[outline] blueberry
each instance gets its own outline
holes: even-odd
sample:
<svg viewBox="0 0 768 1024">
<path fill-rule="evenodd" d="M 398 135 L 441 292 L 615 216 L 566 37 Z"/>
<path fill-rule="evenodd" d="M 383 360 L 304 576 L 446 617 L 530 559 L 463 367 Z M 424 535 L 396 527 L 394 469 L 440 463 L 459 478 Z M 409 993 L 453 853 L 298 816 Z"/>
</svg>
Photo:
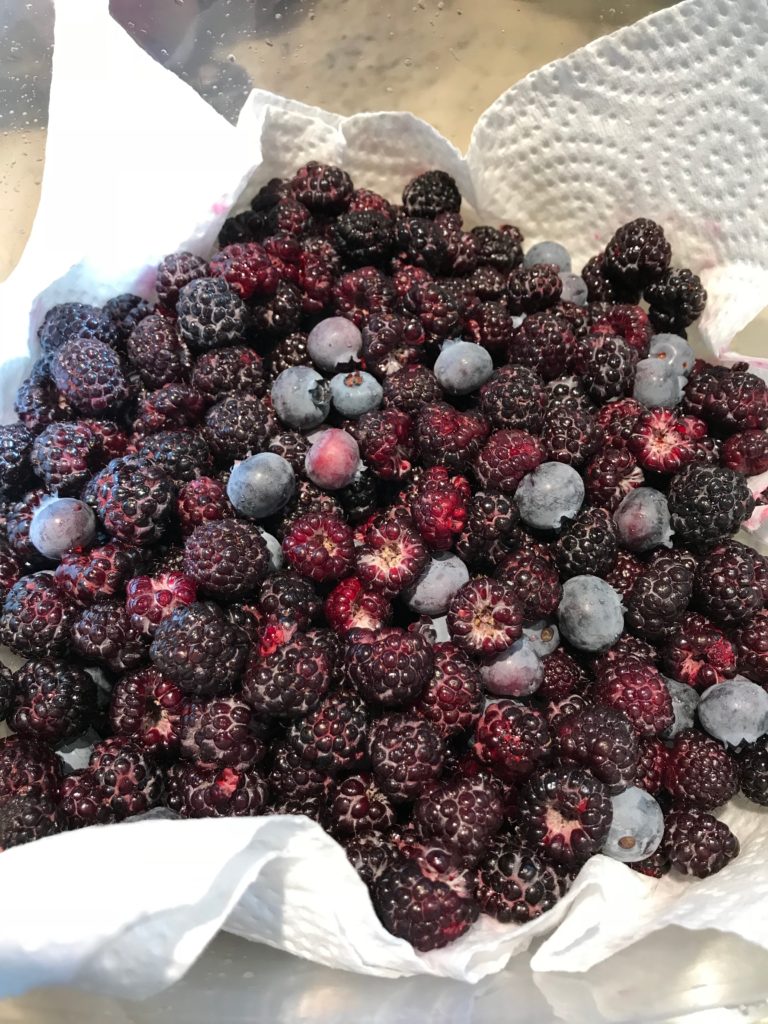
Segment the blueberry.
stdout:
<svg viewBox="0 0 768 1024">
<path fill-rule="evenodd" d="M 365 372 L 356 370 L 350 372 L 337 374 L 330 380 L 330 387 L 333 403 L 336 409 L 342 416 L 356 418 L 367 412 L 375 410 L 381 403 L 383 392 L 381 384 L 371 375 Z"/>
<path fill-rule="evenodd" d="M 330 387 L 327 381 L 313 368 L 306 366 L 292 366 L 281 372 L 276 379 L 270 392 L 275 410 L 282 422 L 298 430 L 306 430 L 317 426 L 324 421 L 330 409 Z"/>
<path fill-rule="evenodd" d="M 664 831 L 664 818 L 662 810 L 657 801 L 645 790 L 632 786 L 612 798 L 613 815 L 611 825 L 602 850 L 603 854 L 624 863 L 634 863 L 648 857 L 656 851 L 661 843 Z"/>
<path fill-rule="evenodd" d="M 326 490 L 337 490 L 348 486 L 355 478 L 361 466 L 358 444 L 352 435 L 341 429 L 331 428 L 320 432 L 314 439 L 305 457 L 305 470 L 311 482 Z"/>
<path fill-rule="evenodd" d="M 582 505 L 585 493 L 583 480 L 578 472 L 568 465 L 558 462 L 545 462 L 534 471 L 523 477 L 514 495 L 521 517 L 526 524 L 541 529 L 559 529 L 563 519 L 574 519 Z"/>
<path fill-rule="evenodd" d="M 450 395 L 466 395 L 475 391 L 490 378 L 493 372 L 493 363 L 490 353 L 483 347 L 475 343 L 458 340 L 448 340 L 443 345 L 434 365 L 434 373 L 439 383 Z"/>
<path fill-rule="evenodd" d="M 540 658 L 527 638 L 521 637 L 508 649 L 499 653 L 480 667 L 481 678 L 487 691 L 497 696 L 510 697 L 519 697 L 528 696 L 535 692 L 541 684 L 544 674 L 543 666 Z"/>
<path fill-rule="evenodd" d="M 754 743 L 768 731 L 768 695 L 760 685 L 743 678 L 738 678 L 710 686 L 701 696 L 697 709 L 700 723 L 707 733 L 728 746 L 736 747 L 743 743 Z"/>
<path fill-rule="evenodd" d="M 677 374 L 687 377 L 693 366 L 695 359 L 693 351 L 685 339 L 671 333 L 662 333 L 654 336 L 650 349 L 650 357 L 665 361 L 668 365 L 672 366 Z"/>
<path fill-rule="evenodd" d="M 434 637 L 430 642 L 437 643 L 451 642 L 451 637 L 448 629 L 446 616 L 435 617 L 427 616 L 425 618 Z"/>
<path fill-rule="evenodd" d="M 289 462 L 281 456 L 270 452 L 261 452 L 235 464 L 231 471 L 227 486 L 227 495 L 238 513 L 249 518 L 262 519 L 274 514 L 284 507 L 294 495 L 296 487 L 294 472 Z"/>
<path fill-rule="evenodd" d="M 559 631 L 555 625 L 543 621 L 523 628 L 523 636 L 527 638 L 532 648 L 540 657 L 544 657 L 554 652 L 559 646 L 560 642 Z"/>
<path fill-rule="evenodd" d="M 560 276 L 562 283 L 562 290 L 561 297 L 562 301 L 570 302 L 583 307 L 587 305 L 588 297 L 588 287 L 582 276 L 569 272 L 560 272 Z"/>
<path fill-rule="evenodd" d="M 310 332 L 307 338 L 307 351 L 315 366 L 326 372 L 332 372 L 349 367 L 358 361 L 362 348 L 362 334 L 356 325 L 344 317 L 330 317 L 319 322 Z"/>
<path fill-rule="evenodd" d="M 567 640 L 580 650 L 598 652 L 611 647 L 623 632 L 624 620 L 620 597 L 613 587 L 598 577 L 590 575 L 574 576 L 564 583 L 562 596 L 558 609 L 560 631 Z"/>
<path fill-rule="evenodd" d="M 29 531 L 29 539 L 36 549 L 47 558 L 57 560 L 72 549 L 86 547 L 93 541 L 96 531 L 96 519 L 90 506 L 77 498 L 66 498 L 51 498 L 40 505 L 33 514 Z"/>
<path fill-rule="evenodd" d="M 647 551 L 660 546 L 671 547 L 672 532 L 667 498 L 664 494 L 652 488 L 642 487 L 633 490 L 625 496 L 614 514 L 614 522 L 621 542 L 629 551 L 640 552 Z"/>
<path fill-rule="evenodd" d="M 672 706 L 674 718 L 673 723 L 661 734 L 664 739 L 671 739 L 683 731 L 693 727 L 697 708 L 700 701 L 698 693 L 689 685 L 665 676 L 664 681 L 672 700 Z"/>
<path fill-rule="evenodd" d="M 539 264 L 555 264 L 561 272 L 570 272 L 572 265 L 571 257 L 567 249 L 559 243 L 552 241 L 546 240 L 535 244 L 529 248 L 524 257 L 524 264 L 527 268 Z"/>
<path fill-rule="evenodd" d="M 679 404 L 682 396 L 682 389 L 677 371 L 671 366 L 661 359 L 651 357 L 639 361 L 637 365 L 633 393 L 633 397 L 642 404 L 648 407 L 654 407 L 673 408 Z"/>
<path fill-rule="evenodd" d="M 260 533 L 267 546 L 270 564 L 270 570 L 275 573 L 282 568 L 284 563 L 284 556 L 282 546 L 278 539 L 263 529 L 259 528 Z"/>
<path fill-rule="evenodd" d="M 449 603 L 455 592 L 469 580 L 469 572 L 464 562 L 452 553 L 440 552 L 434 554 L 415 583 L 404 591 L 403 597 L 407 606 L 414 612 L 431 616 L 440 616 L 445 614 Z"/>
</svg>

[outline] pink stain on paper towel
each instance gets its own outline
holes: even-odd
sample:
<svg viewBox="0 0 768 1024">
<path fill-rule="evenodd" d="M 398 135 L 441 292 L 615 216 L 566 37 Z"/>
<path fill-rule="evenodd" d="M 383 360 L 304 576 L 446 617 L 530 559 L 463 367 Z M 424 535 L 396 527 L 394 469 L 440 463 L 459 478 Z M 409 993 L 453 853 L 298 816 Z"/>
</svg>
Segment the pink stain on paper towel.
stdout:
<svg viewBox="0 0 768 1024">
<path fill-rule="evenodd" d="M 227 212 L 228 208 L 227 204 L 219 201 L 212 204 L 211 208 L 211 212 L 217 215 L 225 214 Z"/>
</svg>

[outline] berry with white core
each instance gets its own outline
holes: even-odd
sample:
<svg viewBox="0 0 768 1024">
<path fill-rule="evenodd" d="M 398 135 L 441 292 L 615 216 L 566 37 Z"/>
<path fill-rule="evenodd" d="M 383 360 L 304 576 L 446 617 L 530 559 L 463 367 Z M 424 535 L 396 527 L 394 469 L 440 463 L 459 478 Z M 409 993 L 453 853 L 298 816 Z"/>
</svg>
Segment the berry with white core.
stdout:
<svg viewBox="0 0 768 1024">
<path fill-rule="evenodd" d="M 296 487 L 295 474 L 289 462 L 281 456 L 271 452 L 262 452 L 236 463 L 231 471 L 227 486 L 227 495 L 233 506 L 240 515 L 255 519 L 262 519 L 274 514 L 286 506 L 295 493 Z"/>
<path fill-rule="evenodd" d="M 319 322 L 309 333 L 307 340 L 307 351 L 315 366 L 325 372 L 333 372 L 350 367 L 358 362 L 362 347 L 362 335 L 360 330 L 352 321 L 342 317 L 330 317 Z"/>
<path fill-rule="evenodd" d="M 360 455 L 357 441 L 343 429 L 330 428 L 321 432 L 314 440 L 305 457 L 305 470 L 310 481 L 317 486 L 327 490 L 337 490 L 345 487 L 352 483 L 360 467 Z"/>
<path fill-rule="evenodd" d="M 78 499 L 67 497 L 51 499 L 43 502 L 34 512 L 29 529 L 29 540 L 44 557 L 57 561 L 67 552 L 77 548 L 87 547 L 93 541 L 96 531 L 96 518 L 90 506 Z"/>
</svg>

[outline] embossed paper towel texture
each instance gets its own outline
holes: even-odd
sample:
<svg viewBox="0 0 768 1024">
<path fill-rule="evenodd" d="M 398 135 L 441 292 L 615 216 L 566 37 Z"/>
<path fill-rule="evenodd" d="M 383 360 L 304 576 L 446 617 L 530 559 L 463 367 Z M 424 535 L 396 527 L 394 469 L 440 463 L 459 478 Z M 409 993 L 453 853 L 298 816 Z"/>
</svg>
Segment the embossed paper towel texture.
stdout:
<svg viewBox="0 0 768 1024">
<path fill-rule="evenodd" d="M 105 0 L 59 0 L 46 170 L 38 217 L 21 263 L 0 296 L 3 331 L 2 411 L 7 420 L 16 384 L 29 362 L 28 341 L 51 303 L 72 299 L 99 302 L 121 290 L 151 295 L 154 265 L 162 254 L 182 247 L 205 253 L 249 177 L 259 182 L 315 156 L 342 163 L 359 182 L 396 196 L 405 178 L 432 165 L 449 169 L 481 216 L 518 222 L 530 239 L 557 237 L 571 245 L 577 265 L 599 249 L 617 224 L 635 215 L 654 215 L 667 226 L 678 259 L 701 272 L 711 297 L 701 330 L 713 353 L 727 356 L 730 340 L 765 304 L 768 286 L 768 110 L 762 97 L 768 64 L 768 10 L 761 0 L 688 0 L 537 72 L 501 97 L 479 120 L 465 157 L 428 125 L 407 113 L 361 114 L 347 119 L 257 90 L 246 103 L 236 128 L 225 123 L 180 81 L 149 60 L 107 17 Z M 390 977 L 426 973 L 476 981 L 526 949 L 534 936 L 551 933 L 532 960 L 535 969 L 580 971 L 666 924 L 727 930 L 768 948 L 768 834 L 764 812 L 737 801 L 723 814 L 741 838 L 743 854 L 722 873 L 701 883 L 673 877 L 651 881 L 604 857 L 591 860 L 568 895 L 551 914 L 524 927 L 503 926 L 484 916 L 467 936 L 445 949 L 422 955 L 381 929 L 362 884 L 339 847 L 308 819 L 274 818 L 204 821 L 152 820 L 60 835 L 0 856 L 0 995 L 42 984 L 70 982 L 132 998 L 157 991 L 181 976 L 220 927 L 333 966 Z"/>
</svg>

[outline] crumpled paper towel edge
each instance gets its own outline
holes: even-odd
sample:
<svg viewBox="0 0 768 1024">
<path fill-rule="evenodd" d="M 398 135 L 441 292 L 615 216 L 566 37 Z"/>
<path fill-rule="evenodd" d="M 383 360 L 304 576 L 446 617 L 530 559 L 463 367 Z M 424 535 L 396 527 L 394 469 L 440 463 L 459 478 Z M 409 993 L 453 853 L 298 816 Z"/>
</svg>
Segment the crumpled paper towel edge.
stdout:
<svg viewBox="0 0 768 1024">
<path fill-rule="evenodd" d="M 411 972 L 416 973 L 425 971 L 446 976 L 467 977 L 467 967 L 459 962 L 467 947 L 471 946 L 481 950 L 480 956 L 491 958 L 482 960 L 478 968 L 472 975 L 472 980 L 477 980 L 491 970 L 497 970 L 508 960 L 510 952 L 500 952 L 495 948 L 502 933 L 505 938 L 523 939 L 526 947 L 533 935 L 550 930 L 564 917 L 569 909 L 588 898 L 584 894 L 600 892 L 600 884 L 590 882 L 590 876 L 607 870 L 615 874 L 618 869 L 626 880 L 626 870 L 609 861 L 610 868 L 605 868 L 606 858 L 595 858 L 586 868 L 569 895 L 555 909 L 552 913 L 522 928 L 516 929 L 508 929 L 484 918 L 473 932 L 448 949 L 428 954 L 417 954 L 406 944 L 387 934 L 373 917 L 373 925 L 378 931 L 378 937 L 382 939 L 388 952 L 392 952 L 396 949 L 407 958 L 416 957 L 416 963 Z M 240 820 L 233 826 L 228 822 L 201 822 L 195 823 L 201 833 L 217 831 L 217 835 L 220 840 L 222 831 L 242 831 L 244 824 L 259 829 L 271 827 L 271 823 L 281 819 L 269 818 L 263 818 L 252 820 Z M 90 984 L 93 980 L 110 988 L 113 983 L 113 974 L 109 967 L 109 957 L 103 958 L 95 957 L 87 966 L 87 977 L 82 972 L 74 978 L 79 982 Z M 201 926 L 203 931 L 193 935 L 192 945 L 186 948 L 185 962 L 173 965 L 171 981 L 176 979 L 189 965 L 186 960 L 190 955 L 194 958 L 210 936 L 206 926 Z M 250 151 L 251 161 L 244 160 L 242 168 L 238 168 L 236 177 L 238 182 L 226 192 L 224 198 L 236 199 L 243 182 L 252 172 L 254 165 L 254 155 L 258 163 L 258 155 L 255 149 Z M 399 131 L 408 122 L 415 135 L 422 136 L 425 132 L 436 134 L 426 123 L 410 115 L 392 113 L 389 117 L 396 119 Z M 40 268 L 41 264 L 35 255 L 35 245 L 30 245 L 25 252 L 20 268 L 34 273 L 34 280 L 38 288 L 41 275 Z M 88 842 L 95 840 L 96 836 L 73 833 L 43 841 L 39 846 L 41 851 L 47 846 L 54 843 L 58 844 L 57 848 L 62 850 L 62 844 L 74 844 L 80 838 Z M 343 869 L 348 877 L 348 881 L 364 893 L 364 887 L 344 858 L 343 852 L 338 847 L 334 847 L 336 859 L 343 858 Z M 462 159 L 457 150 L 444 140 L 440 140 L 439 145 L 445 144 L 448 148 L 442 149 L 439 162 L 448 161 L 450 166 Z M 194 248 L 198 245 L 202 248 L 199 236 L 190 240 L 179 240 L 165 245 L 163 252 L 172 250 L 183 245 Z M 57 252 L 58 269 L 62 274 L 82 261 L 74 260 L 67 265 L 67 260 L 62 253 Z M 78 5 L 83 12 L 86 3 L 89 8 L 89 18 L 96 14 L 102 5 L 91 0 L 78 0 Z M 13 864 L 12 854 L 24 855 L 33 848 L 26 848 L 26 851 L 9 851 L 0 863 L 0 870 L 4 862 L 8 868 Z M 75 7 L 70 0 L 59 0 L 59 13 L 64 10 L 68 16 L 74 13 Z M 237 907 L 234 907 L 225 926 L 235 931 L 237 927 Z M 316 825 L 307 822 L 311 829 L 318 833 L 318 842 L 325 844 L 330 842 Z M 42 238 L 42 227 L 45 217 L 45 207 L 41 201 L 42 213 L 35 222 Z M 24 275 L 17 272 L 8 283 L 18 287 L 20 282 L 24 284 Z M 225 200 L 215 215 L 221 220 L 226 214 L 228 206 Z M 157 827 L 160 823 L 145 822 L 134 825 L 136 829 Z M 474 195 L 472 184 L 464 182 L 463 188 L 470 200 Z M 36 326 L 35 317 L 39 317 L 43 300 L 33 312 L 33 320 L 32 327 Z M 334 115 L 329 115 L 329 126 L 338 128 L 339 122 Z M 357 124 L 362 125 L 366 119 L 376 115 L 356 115 Z M 647 880 L 638 877 L 639 888 L 643 890 L 647 888 Z M 48 302 L 56 301 L 53 292 L 48 292 L 45 297 Z M 380 965 L 368 963 L 363 968 L 380 970 Z M 151 290 L 151 282 L 145 281 L 144 292 L 148 294 Z M 43 197 L 51 195 L 51 189 L 44 184 Z M 131 992 L 125 995 L 136 994 L 137 990 L 135 980 L 131 987 Z M 53 167 L 55 161 L 52 153 L 49 149 L 50 162 L 49 169 Z M 302 954 L 316 959 L 314 949 Z M 170 982 L 166 977 L 159 981 L 160 988 Z M 460 181 L 464 181 L 460 167 L 455 171 Z M 369 901 L 365 905 L 370 915 L 374 914 Z M 241 882 L 245 887 L 244 898 L 248 890 L 248 883 L 241 878 Z M 542 957 L 538 970 L 546 965 L 546 957 Z M 351 136 L 346 129 L 342 133 L 348 142 Z M 118 827 L 112 826 L 107 829 L 98 831 L 108 832 Z M 268 124 L 268 113 L 265 113 L 264 125 Z M 275 945 L 285 948 L 285 943 L 276 942 Z M 277 856 L 277 851 L 271 850 L 274 860 Z M 557 968 L 552 967 L 548 969 L 564 969 L 561 963 Z M 121 953 L 120 960 L 121 965 L 125 962 Z M 239 150 L 241 156 L 248 150 Z M 393 973 L 411 973 L 403 970 Z M 148 60 L 145 55 L 141 54 L 141 59 Z M 72 294 L 67 294 L 66 298 L 73 298 Z M 163 76 L 168 74 L 159 69 Z M 200 936 L 207 936 L 200 942 Z M 225 121 L 226 129 L 231 129 Z M 429 163 L 436 162 L 431 157 Z M 296 862 L 302 864 L 300 857 Z M 53 175 L 49 174 L 49 182 Z M 46 858 L 49 851 L 45 850 Z M 96 269 L 92 267 L 91 274 Z M 171 823 L 175 828 L 177 823 Z M 365 937 L 370 940 L 370 934 Z M 664 885 L 666 881 L 659 884 Z"/>
</svg>

